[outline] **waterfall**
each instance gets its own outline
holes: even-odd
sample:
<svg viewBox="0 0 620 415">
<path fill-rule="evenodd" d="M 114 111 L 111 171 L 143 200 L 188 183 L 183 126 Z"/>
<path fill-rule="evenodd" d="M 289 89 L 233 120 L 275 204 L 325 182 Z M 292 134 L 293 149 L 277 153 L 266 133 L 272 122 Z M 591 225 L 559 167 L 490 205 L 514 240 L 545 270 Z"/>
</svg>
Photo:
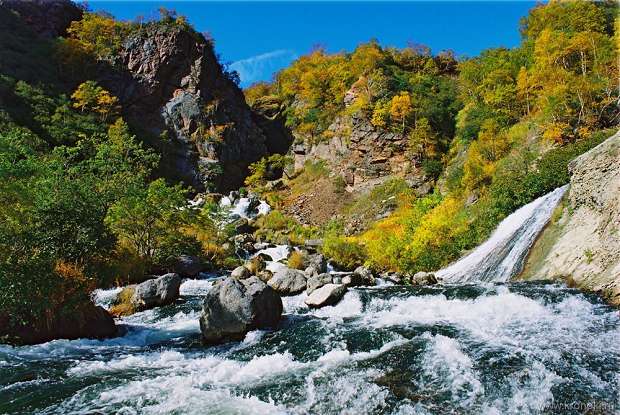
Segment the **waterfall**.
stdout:
<svg viewBox="0 0 620 415">
<path fill-rule="evenodd" d="M 498 226 L 491 237 L 469 254 L 447 267 L 437 272 L 437 276 L 447 282 L 462 282 L 491 281 L 505 282 L 522 270 L 523 264 L 529 250 L 538 235 L 549 220 L 553 211 L 567 189 L 568 184 L 545 195 L 522 207 L 504 219 Z"/>
</svg>

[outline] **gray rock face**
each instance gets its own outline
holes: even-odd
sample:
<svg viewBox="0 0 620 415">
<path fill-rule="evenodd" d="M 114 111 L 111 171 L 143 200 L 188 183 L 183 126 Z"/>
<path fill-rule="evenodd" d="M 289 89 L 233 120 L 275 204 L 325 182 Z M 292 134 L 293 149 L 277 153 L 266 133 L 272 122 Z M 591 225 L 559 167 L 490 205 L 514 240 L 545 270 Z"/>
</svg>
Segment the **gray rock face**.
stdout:
<svg viewBox="0 0 620 415">
<path fill-rule="evenodd" d="M 320 254 L 312 254 L 306 256 L 306 265 L 313 268 L 317 274 L 321 274 L 327 272 L 327 261 L 325 257 Z"/>
<path fill-rule="evenodd" d="M 578 157 L 569 164 L 569 170 L 571 174 L 570 187 L 565 200 L 560 217 L 554 218 L 541 234 L 531 250 L 521 278 L 526 279 L 567 279 L 574 286 L 590 291 L 598 292 L 611 304 L 620 306 L 620 220 L 620 131 L 596 147 Z"/>
<path fill-rule="evenodd" d="M 207 344 L 215 344 L 230 340 L 240 340 L 251 330 L 277 327 L 283 310 L 282 301 L 275 291 L 256 277 L 251 277 L 243 280 L 228 278 L 216 285 L 208 292 L 204 301 L 202 314 L 200 318 L 200 324 L 203 341 Z"/>
<path fill-rule="evenodd" d="M 243 279 L 247 278 L 251 276 L 250 270 L 244 266 L 239 266 L 232 271 L 230 276 L 233 278 L 239 279 Z"/>
<path fill-rule="evenodd" d="M 275 273 L 272 278 L 268 281 L 268 285 L 274 289 L 279 294 L 285 296 L 298 294 L 305 290 L 307 286 L 307 281 L 306 277 L 302 271 L 289 268 L 282 268 Z"/>
<path fill-rule="evenodd" d="M 135 286 L 135 292 L 132 300 L 138 309 L 148 309 L 169 304 L 175 301 L 179 296 L 179 290 L 181 282 L 181 277 L 175 273 L 169 273 L 154 279 L 148 280 Z"/>
<path fill-rule="evenodd" d="M 347 286 L 340 284 L 333 284 L 329 283 L 319 288 L 312 292 L 309 297 L 305 299 L 305 303 L 310 307 L 317 308 L 335 304 L 340 301 L 345 294 L 347 290 Z"/>
<path fill-rule="evenodd" d="M 395 284 L 402 284 L 403 282 L 403 277 L 400 273 L 394 272 L 386 272 L 380 275 L 382 276 L 380 277 Z"/>
<path fill-rule="evenodd" d="M 360 266 L 351 274 L 346 275 L 342 278 L 342 282 L 344 285 L 352 287 L 357 286 L 370 286 L 375 285 L 376 281 L 372 273 L 368 268 Z"/>
<path fill-rule="evenodd" d="M 260 271 L 256 276 L 262 281 L 266 283 L 272 278 L 273 274 L 271 271 L 267 270 L 262 270 L 264 271 Z"/>
<path fill-rule="evenodd" d="M 349 188 L 357 190 L 372 186 L 378 179 L 394 176 L 404 177 L 411 185 L 416 193 L 421 194 L 428 191 L 426 183 L 433 180 L 426 177 L 419 166 L 420 160 L 412 160 L 411 156 L 407 154 L 408 148 L 408 139 L 406 134 L 399 134 L 374 127 L 368 118 L 360 114 L 337 117 L 328 128 L 331 136 L 329 140 L 316 143 L 310 138 L 296 132 L 298 142 L 303 140 L 303 144 L 297 144 L 293 150 L 296 168 L 301 168 L 307 160 L 324 160 L 332 172 L 340 174 Z"/>
<path fill-rule="evenodd" d="M 331 284 L 333 280 L 331 275 L 327 273 L 322 274 L 318 275 L 308 278 L 307 283 L 307 287 L 306 291 L 309 296 L 313 291 L 327 284 Z"/>
<path fill-rule="evenodd" d="M 115 62 L 119 70 L 101 74 L 100 83 L 120 99 L 128 122 L 155 137 L 165 135 L 168 139 L 160 142 L 162 157 L 161 172 L 174 179 L 181 180 L 201 192 L 211 183 L 217 191 L 225 191 L 240 187 L 248 173 L 248 165 L 274 152 L 274 147 L 288 149 L 285 126 L 264 119 L 247 106 L 242 91 L 218 61 L 212 43 L 196 32 L 179 27 L 152 25 L 125 38 Z M 268 139 L 262 127 L 269 128 L 274 134 Z"/>
<path fill-rule="evenodd" d="M 195 277 L 201 272 L 205 271 L 207 267 L 200 259 L 194 256 L 185 255 L 181 255 L 178 259 L 174 269 L 174 271 L 184 277 Z"/>
<path fill-rule="evenodd" d="M 432 285 L 437 283 L 438 281 L 434 274 L 433 273 L 425 272 L 418 272 L 412 276 L 410 281 L 412 285 Z"/>
</svg>

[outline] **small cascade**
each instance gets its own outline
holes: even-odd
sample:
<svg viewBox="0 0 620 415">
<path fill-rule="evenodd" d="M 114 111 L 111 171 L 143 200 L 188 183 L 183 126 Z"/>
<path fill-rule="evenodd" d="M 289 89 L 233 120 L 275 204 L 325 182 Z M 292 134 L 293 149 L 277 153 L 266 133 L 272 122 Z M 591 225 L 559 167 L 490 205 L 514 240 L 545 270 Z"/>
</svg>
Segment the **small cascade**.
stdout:
<svg viewBox="0 0 620 415">
<path fill-rule="evenodd" d="M 507 281 L 522 270 L 524 261 L 530 248 L 541 231 L 551 217 L 552 213 L 569 185 L 565 185 L 545 195 L 522 207 L 504 219 L 498 226 L 490 238 L 472 252 L 451 265 L 437 272 L 437 276 L 447 282 L 454 283 L 488 281 L 503 282 Z"/>
<path fill-rule="evenodd" d="M 257 256 L 261 254 L 266 255 L 271 258 L 271 261 L 266 261 L 266 269 L 274 273 L 285 266 L 280 262 L 288 258 L 291 248 L 287 245 L 277 245 L 275 246 L 266 248 L 258 251 L 252 256 Z"/>
<path fill-rule="evenodd" d="M 232 191 L 229 196 L 225 196 L 221 199 L 220 204 L 221 207 L 230 208 L 229 217 L 232 219 L 239 218 L 252 219 L 267 214 L 272 210 L 268 203 L 255 197 L 242 197 L 236 198 Z"/>
</svg>

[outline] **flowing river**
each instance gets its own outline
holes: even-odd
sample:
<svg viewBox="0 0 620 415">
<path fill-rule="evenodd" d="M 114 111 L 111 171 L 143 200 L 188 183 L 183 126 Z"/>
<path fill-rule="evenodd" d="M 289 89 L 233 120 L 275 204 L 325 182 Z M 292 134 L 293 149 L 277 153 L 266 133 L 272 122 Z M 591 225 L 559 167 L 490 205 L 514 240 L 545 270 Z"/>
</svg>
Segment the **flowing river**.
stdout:
<svg viewBox="0 0 620 415">
<path fill-rule="evenodd" d="M 312 311 L 304 305 L 305 294 L 283 298 L 285 314 L 278 331 L 251 331 L 243 341 L 208 348 L 201 345 L 198 320 L 203 298 L 212 285 L 215 274 L 182 283 L 180 301 L 169 306 L 139 313 L 120 321 L 126 332 L 122 337 L 101 341 L 94 340 L 54 341 L 42 345 L 21 347 L 0 346 L 0 413 L 7 414 L 473 414 L 582 413 L 611 414 L 620 412 L 620 315 L 598 298 L 555 283 L 498 282 L 506 273 L 496 273 L 497 278 L 452 277 L 450 284 L 421 287 L 394 286 L 386 283 L 373 287 L 351 289 L 339 304 Z M 543 226 L 547 219 L 539 221 L 526 220 L 551 213 L 549 198 L 520 215 L 521 224 L 494 235 L 497 245 L 503 244 L 510 249 L 489 250 L 493 256 L 512 254 L 518 260 L 529 247 L 521 242 L 532 226 Z M 109 304 L 117 290 L 97 291 L 95 300 L 103 305 Z M 451 276 L 457 265 L 464 270 L 476 270 L 467 257 L 443 271 Z M 487 264 L 490 258 L 475 251 L 471 253 Z"/>
</svg>

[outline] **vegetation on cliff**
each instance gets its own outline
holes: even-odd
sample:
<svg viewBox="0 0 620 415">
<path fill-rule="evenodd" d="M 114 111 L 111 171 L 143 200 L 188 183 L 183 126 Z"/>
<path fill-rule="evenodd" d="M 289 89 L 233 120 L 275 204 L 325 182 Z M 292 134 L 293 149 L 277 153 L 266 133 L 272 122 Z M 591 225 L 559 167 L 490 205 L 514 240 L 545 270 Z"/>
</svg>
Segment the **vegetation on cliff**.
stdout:
<svg viewBox="0 0 620 415">
<path fill-rule="evenodd" d="M 345 238 L 342 231 L 325 230 L 327 254 L 344 262 L 354 251 L 356 260 L 379 270 L 417 271 L 439 269 L 483 241 L 503 218 L 519 207 L 568 182 L 567 162 L 598 144 L 619 121 L 618 60 L 618 6 L 612 2 L 560 1 L 534 7 L 521 24 L 522 41 L 520 47 L 489 49 L 472 59 L 456 60 L 446 52 L 433 57 L 426 48 L 412 47 L 402 50 L 384 49 L 374 42 L 361 46 L 352 53 L 329 55 L 320 49 L 301 58 L 276 76 L 272 85 L 261 84 L 247 90 L 252 100 L 263 94 L 276 94 L 288 103 L 288 122 L 298 138 L 322 140 L 332 132 L 327 128 L 336 117 L 353 113 L 369 118 L 374 127 L 407 133 L 410 141 L 410 156 L 426 176 L 440 176 L 433 194 L 419 198 L 402 191 L 395 211 L 390 217 L 377 221 L 367 231 Z"/>
<path fill-rule="evenodd" d="M 143 143 L 121 116 L 123 109 L 119 99 L 93 79 L 83 78 L 92 75 L 88 65 L 80 69 L 78 56 L 94 68 L 102 57 L 114 61 L 121 35 L 128 30 L 140 30 L 140 26 L 116 22 L 105 16 L 86 13 L 83 20 L 70 24 L 68 38 L 48 39 L 33 33 L 8 10 L 0 7 L 0 20 L 15 31 L 3 33 L 0 50 L 11 51 L 12 59 L 0 61 L 0 198 L 3 208 L 0 213 L 0 319 L 3 323 L 0 336 L 11 335 L 24 330 L 47 330 L 59 321 L 79 312 L 90 302 L 89 294 L 95 287 L 108 286 L 115 282 L 140 281 L 148 272 L 171 268 L 180 254 L 195 255 L 210 263 L 222 262 L 230 253 L 220 247 L 229 233 L 213 224 L 213 205 L 208 203 L 201 209 L 187 209 L 188 188 L 156 178 L 155 174 L 161 155 Z M 148 23 L 152 25 L 184 25 L 183 21 L 165 14 L 160 22 Z M 32 67 L 40 68 L 36 75 L 26 69 Z"/>
</svg>

